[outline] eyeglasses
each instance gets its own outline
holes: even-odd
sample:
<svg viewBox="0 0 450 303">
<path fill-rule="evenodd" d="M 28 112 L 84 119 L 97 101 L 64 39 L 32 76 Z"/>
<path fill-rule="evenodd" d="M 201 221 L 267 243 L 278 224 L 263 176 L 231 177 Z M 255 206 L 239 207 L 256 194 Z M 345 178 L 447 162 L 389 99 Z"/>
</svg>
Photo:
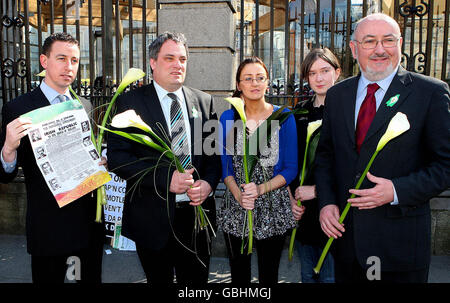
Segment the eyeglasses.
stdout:
<svg viewBox="0 0 450 303">
<path fill-rule="evenodd" d="M 244 77 L 246 78 L 239 80 L 242 82 L 243 82 L 250 84 L 254 82 L 252 81 L 257 81 L 255 82 L 259 84 L 264 82 L 268 79 L 264 76 L 257 76 L 256 78 L 248 77 Z"/>
<path fill-rule="evenodd" d="M 398 42 L 399 38 L 393 37 L 389 38 L 388 38 L 381 40 L 371 39 L 371 38 L 361 41 L 353 40 L 361 44 L 361 47 L 364 49 L 375 49 L 377 46 L 379 41 L 380 43 L 381 41 L 382 46 L 386 48 L 389 48 L 396 47 Z"/>
</svg>

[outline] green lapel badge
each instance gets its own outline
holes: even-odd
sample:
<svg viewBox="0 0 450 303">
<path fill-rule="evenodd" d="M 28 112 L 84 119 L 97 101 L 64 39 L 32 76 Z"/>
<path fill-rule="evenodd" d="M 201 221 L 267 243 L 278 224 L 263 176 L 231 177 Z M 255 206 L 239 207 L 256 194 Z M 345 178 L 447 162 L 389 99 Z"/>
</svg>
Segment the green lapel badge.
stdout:
<svg viewBox="0 0 450 303">
<path fill-rule="evenodd" d="M 389 99 L 386 103 L 387 106 L 390 107 L 391 107 L 399 100 L 400 94 L 398 94 L 394 96 Z"/>
<path fill-rule="evenodd" d="M 198 116 L 198 112 L 194 106 L 192 109 L 192 114 L 193 118 L 197 118 Z"/>
</svg>

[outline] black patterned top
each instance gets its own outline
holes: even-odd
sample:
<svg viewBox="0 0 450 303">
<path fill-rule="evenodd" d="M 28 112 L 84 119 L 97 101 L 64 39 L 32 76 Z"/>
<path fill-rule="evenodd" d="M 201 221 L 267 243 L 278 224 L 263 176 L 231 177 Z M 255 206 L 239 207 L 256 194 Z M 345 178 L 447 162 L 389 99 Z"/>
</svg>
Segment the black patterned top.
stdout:
<svg viewBox="0 0 450 303">
<path fill-rule="evenodd" d="M 296 223 L 293 216 L 291 208 L 289 194 L 286 186 L 281 188 L 267 192 L 256 199 L 253 211 L 253 234 L 255 239 L 263 239 L 277 235 L 283 234 L 288 230 L 295 227 Z M 219 209 L 217 217 L 219 227 L 225 232 L 238 237 L 248 236 L 247 216 L 247 212 L 235 199 L 231 192 L 227 188 L 222 204 Z M 278 160 L 278 130 L 275 130 L 272 135 L 271 140 L 267 147 L 267 151 L 260 156 L 250 180 L 256 184 L 261 184 L 273 178 L 273 168 Z M 238 186 L 245 183 L 242 152 L 243 148 L 242 127 L 242 123 L 236 132 L 235 149 L 236 153 L 232 158 L 236 182 Z"/>
</svg>

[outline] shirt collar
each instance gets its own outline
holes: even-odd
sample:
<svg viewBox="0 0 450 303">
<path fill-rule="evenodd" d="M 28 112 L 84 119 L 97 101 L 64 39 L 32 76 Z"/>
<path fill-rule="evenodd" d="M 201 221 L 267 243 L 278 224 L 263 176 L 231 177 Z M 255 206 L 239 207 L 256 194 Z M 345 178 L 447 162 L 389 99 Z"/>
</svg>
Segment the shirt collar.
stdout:
<svg viewBox="0 0 450 303">
<path fill-rule="evenodd" d="M 162 102 L 169 92 L 163 88 L 155 81 L 153 81 L 154 86 L 158 96 L 159 100 Z M 173 92 L 170 92 L 176 95 L 180 101 L 185 99 L 183 94 L 182 87 L 179 88 L 179 89 Z"/>
<path fill-rule="evenodd" d="M 55 99 L 61 93 L 59 93 L 55 90 L 46 84 L 45 79 L 41 81 L 40 88 L 43 93 L 47 99 L 50 103 L 51 104 L 56 104 L 60 102 L 58 98 L 57 102 Z M 68 100 L 72 99 L 68 87 L 64 95 L 68 97 L 67 98 Z"/>
<path fill-rule="evenodd" d="M 395 75 L 397 74 L 398 70 L 399 67 L 397 67 L 392 73 L 385 78 L 381 80 L 377 81 L 374 82 L 369 80 L 361 73 L 361 76 L 359 82 L 359 86 L 361 90 L 365 89 L 369 84 L 373 83 L 377 83 L 381 89 L 385 92 L 386 92 L 390 85 Z"/>
</svg>

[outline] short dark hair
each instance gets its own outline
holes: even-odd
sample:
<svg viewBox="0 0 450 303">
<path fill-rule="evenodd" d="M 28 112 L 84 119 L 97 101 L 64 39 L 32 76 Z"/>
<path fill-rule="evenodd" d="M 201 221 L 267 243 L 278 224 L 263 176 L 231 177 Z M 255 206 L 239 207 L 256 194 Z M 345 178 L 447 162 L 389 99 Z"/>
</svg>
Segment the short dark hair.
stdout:
<svg viewBox="0 0 450 303">
<path fill-rule="evenodd" d="M 263 61 L 258 57 L 254 56 L 247 58 L 242 61 L 239 66 L 236 73 L 236 88 L 234 92 L 233 93 L 232 97 L 240 97 L 241 93 L 238 89 L 237 85 L 239 84 L 242 71 L 245 66 L 249 64 L 260 64 L 264 69 L 266 73 L 266 77 L 268 78 L 269 77 L 269 73 L 267 68 Z"/>
<path fill-rule="evenodd" d="M 327 48 L 315 48 L 310 51 L 303 61 L 301 65 L 301 76 L 304 80 L 308 81 L 308 76 L 312 66 L 315 62 L 319 58 L 327 62 L 328 63 L 336 70 L 341 68 L 340 65 L 339 61 L 335 55 Z"/>
<path fill-rule="evenodd" d="M 157 60 L 158 55 L 162 46 L 167 40 L 171 40 L 184 46 L 186 51 L 186 56 L 188 56 L 188 50 L 187 41 L 183 33 L 182 33 L 163 32 L 165 33 L 160 34 L 155 40 L 153 40 L 149 47 L 149 55 L 150 59 Z"/>
<path fill-rule="evenodd" d="M 76 45 L 79 47 L 79 42 L 74 37 L 67 33 L 63 32 L 58 32 L 60 33 L 54 33 L 50 35 L 50 36 L 46 38 L 43 44 L 42 50 L 42 54 L 46 55 L 48 57 L 50 54 L 51 48 L 54 42 L 59 41 L 65 42 Z"/>
</svg>

